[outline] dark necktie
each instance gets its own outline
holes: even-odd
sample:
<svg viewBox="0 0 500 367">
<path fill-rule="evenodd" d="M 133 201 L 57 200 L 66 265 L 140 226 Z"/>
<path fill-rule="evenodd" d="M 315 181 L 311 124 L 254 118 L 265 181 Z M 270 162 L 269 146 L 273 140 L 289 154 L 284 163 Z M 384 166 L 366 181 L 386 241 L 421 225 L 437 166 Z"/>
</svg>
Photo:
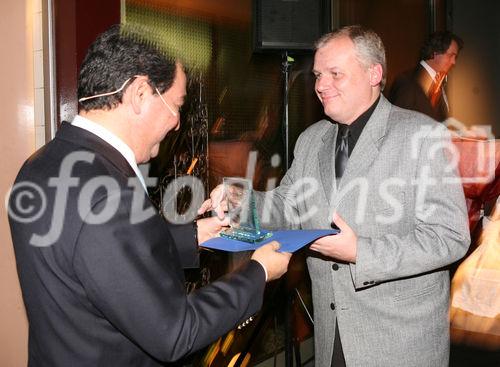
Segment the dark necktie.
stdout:
<svg viewBox="0 0 500 367">
<path fill-rule="evenodd" d="M 337 178 L 341 178 L 344 172 L 349 157 L 348 152 L 349 154 L 348 143 L 349 129 L 347 125 L 338 124 L 339 129 L 338 133 L 341 139 L 337 139 L 338 144 L 336 148 L 335 159 L 335 172 Z"/>
</svg>

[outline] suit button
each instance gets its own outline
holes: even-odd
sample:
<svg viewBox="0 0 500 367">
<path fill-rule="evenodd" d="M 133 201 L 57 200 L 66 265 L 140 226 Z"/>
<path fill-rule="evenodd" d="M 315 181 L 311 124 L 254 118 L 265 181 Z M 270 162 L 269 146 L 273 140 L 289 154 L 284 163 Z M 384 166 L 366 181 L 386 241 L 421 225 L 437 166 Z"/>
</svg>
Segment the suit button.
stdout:
<svg viewBox="0 0 500 367">
<path fill-rule="evenodd" d="M 339 268 L 338 264 L 336 263 L 335 262 L 332 266 L 332 269 L 335 271 L 337 271 Z"/>
<path fill-rule="evenodd" d="M 330 304 L 330 308 L 333 310 L 335 310 L 335 304 L 333 302 Z"/>
<path fill-rule="evenodd" d="M 371 284 L 367 281 L 363 282 L 363 285 L 367 285 Z"/>
</svg>

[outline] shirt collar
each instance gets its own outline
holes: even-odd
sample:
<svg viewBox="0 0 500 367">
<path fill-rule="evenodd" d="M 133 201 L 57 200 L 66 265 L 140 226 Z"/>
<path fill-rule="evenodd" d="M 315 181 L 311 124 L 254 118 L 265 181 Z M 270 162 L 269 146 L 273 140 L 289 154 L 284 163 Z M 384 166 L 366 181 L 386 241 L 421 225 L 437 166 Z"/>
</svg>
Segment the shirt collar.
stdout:
<svg viewBox="0 0 500 367">
<path fill-rule="evenodd" d="M 132 149 L 121 139 L 116 135 L 101 125 L 86 118 L 76 114 L 72 122 L 72 125 L 83 129 L 97 136 L 105 141 L 118 151 L 126 160 L 132 168 L 147 193 L 147 190 L 143 176 L 139 169 Z"/>
<path fill-rule="evenodd" d="M 348 141 L 349 139 L 349 156 L 354 148 L 364 128 L 374 111 L 380 99 L 380 95 L 371 106 L 355 120 L 349 125 L 345 125 L 349 130 Z M 341 134 L 337 133 L 336 144 L 338 145 L 340 142 Z M 341 124 L 337 123 L 339 125 L 339 133 L 340 131 L 340 126 Z"/>
<path fill-rule="evenodd" d="M 420 64 L 428 73 L 431 77 L 434 80 L 437 73 L 426 61 L 422 60 L 421 59 Z"/>
<path fill-rule="evenodd" d="M 350 133 L 354 142 L 357 142 L 366 124 L 370 118 L 378 103 L 380 99 L 380 95 L 371 106 L 352 123 L 349 126 Z"/>
</svg>

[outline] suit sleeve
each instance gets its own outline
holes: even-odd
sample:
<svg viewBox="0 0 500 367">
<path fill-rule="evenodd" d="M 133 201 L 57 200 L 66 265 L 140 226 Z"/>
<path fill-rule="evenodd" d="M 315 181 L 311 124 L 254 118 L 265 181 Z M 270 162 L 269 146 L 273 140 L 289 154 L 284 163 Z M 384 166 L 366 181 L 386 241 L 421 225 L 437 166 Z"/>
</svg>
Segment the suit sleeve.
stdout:
<svg viewBox="0 0 500 367">
<path fill-rule="evenodd" d="M 169 230 L 172 237 L 181 261 L 182 268 L 186 269 L 199 267 L 199 256 L 197 236 L 197 227 L 194 221 L 186 224 L 169 224 Z"/>
<path fill-rule="evenodd" d="M 450 142 L 445 128 L 439 125 L 423 138 L 418 153 L 418 161 L 415 180 L 415 200 L 415 213 L 408 213 L 408 217 L 414 221 L 411 232 L 403 236 L 388 233 L 376 238 L 358 237 L 356 263 L 350 265 L 355 287 L 360 288 L 377 283 L 420 274 L 442 268 L 464 257 L 470 243 L 470 238 L 467 221 L 467 214 L 463 190 L 460 179 L 448 156 L 446 147 Z"/>
<path fill-rule="evenodd" d="M 238 270 L 215 282 L 187 295 L 184 289 L 184 279 L 178 254 L 168 227 L 161 217 L 155 216 L 135 225 L 130 223 L 130 193 L 123 191 L 100 200 L 92 209 L 94 213 L 118 206 L 111 220 L 103 224 L 84 224 L 80 231 L 73 259 L 75 273 L 83 286 L 92 305 L 102 314 L 103 322 L 108 322 L 151 355 L 162 361 L 174 361 L 207 345 L 259 310 L 261 306 L 265 284 L 265 274 L 261 265 L 254 261 L 250 261 Z"/>
</svg>

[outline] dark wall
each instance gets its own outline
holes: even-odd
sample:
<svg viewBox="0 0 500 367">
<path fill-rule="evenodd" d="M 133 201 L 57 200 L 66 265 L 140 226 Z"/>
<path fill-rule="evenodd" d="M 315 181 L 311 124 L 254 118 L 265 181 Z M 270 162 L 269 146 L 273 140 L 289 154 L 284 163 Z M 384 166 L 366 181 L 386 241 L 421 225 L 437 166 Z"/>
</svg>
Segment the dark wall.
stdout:
<svg viewBox="0 0 500 367">
<path fill-rule="evenodd" d="M 500 130 L 500 82 L 499 66 L 500 62 L 500 28 L 498 24 L 498 14 L 500 14 L 500 3 L 496 0 L 485 0 L 478 2 L 455 0 L 449 0 L 450 29 L 461 36 L 466 44 L 460 55 L 456 66 L 450 79 L 449 91 L 453 115 L 460 121 L 468 126 L 475 125 L 491 125 L 494 134 L 499 138 Z"/>
</svg>

